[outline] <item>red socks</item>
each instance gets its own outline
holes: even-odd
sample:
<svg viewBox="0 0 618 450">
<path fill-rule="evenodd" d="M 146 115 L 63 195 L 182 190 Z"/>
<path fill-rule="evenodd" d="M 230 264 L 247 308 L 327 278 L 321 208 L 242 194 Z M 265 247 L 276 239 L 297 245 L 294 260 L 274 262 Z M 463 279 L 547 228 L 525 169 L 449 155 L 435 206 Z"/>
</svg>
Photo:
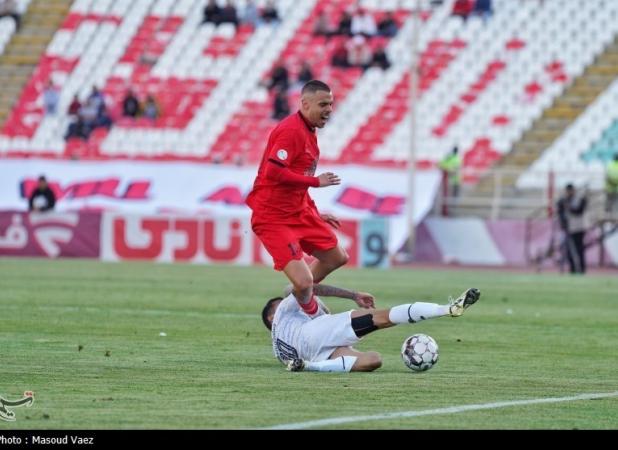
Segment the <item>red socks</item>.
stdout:
<svg viewBox="0 0 618 450">
<path fill-rule="evenodd" d="M 299 302 L 300 307 L 301 307 L 306 314 L 310 315 L 310 316 L 315 314 L 318 310 L 318 304 L 314 296 L 313 295 L 311 299 L 308 303 L 304 304 Z"/>
</svg>

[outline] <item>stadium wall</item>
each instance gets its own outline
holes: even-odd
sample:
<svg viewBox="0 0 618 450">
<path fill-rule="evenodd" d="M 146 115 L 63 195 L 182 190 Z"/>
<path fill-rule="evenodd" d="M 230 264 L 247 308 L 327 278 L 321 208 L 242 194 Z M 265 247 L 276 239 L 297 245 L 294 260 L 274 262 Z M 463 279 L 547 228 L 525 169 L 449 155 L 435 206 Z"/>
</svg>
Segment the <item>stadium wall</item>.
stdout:
<svg viewBox="0 0 618 450">
<path fill-rule="evenodd" d="M 0 256 L 93 258 L 109 261 L 141 260 L 159 262 L 182 262 L 199 264 L 272 265 L 272 260 L 250 228 L 249 216 L 232 215 L 223 217 L 160 215 L 146 215 L 112 212 L 70 212 L 26 213 L 18 211 L 0 212 Z M 343 220 L 341 228 L 337 232 L 339 240 L 350 256 L 349 266 L 387 267 L 388 263 L 388 223 L 386 219 L 376 218 L 361 220 Z"/>
<path fill-rule="evenodd" d="M 230 215 L 218 217 L 99 212 L 29 213 L 18 211 L 0 212 L 0 256 L 41 257 L 55 258 L 61 257 L 93 258 L 108 261 L 141 260 L 172 263 L 179 262 L 199 264 L 272 265 L 272 260 L 251 230 L 248 216 Z M 518 220 L 486 221 L 474 218 L 429 218 L 418 226 L 416 253 L 416 261 L 422 263 L 498 266 L 524 266 L 528 264 L 526 256 L 525 221 Z M 357 220 L 343 220 L 341 229 L 337 231 L 339 240 L 350 255 L 349 267 L 389 267 L 389 228 L 387 218 Z M 551 238 L 552 224 L 548 221 L 538 221 L 529 240 L 528 253 L 533 256 L 546 250 Z M 618 235 L 614 234 L 604 242 L 605 263 L 618 265 Z M 599 247 L 594 247 L 587 254 L 590 266 L 596 266 L 599 260 Z"/>
</svg>

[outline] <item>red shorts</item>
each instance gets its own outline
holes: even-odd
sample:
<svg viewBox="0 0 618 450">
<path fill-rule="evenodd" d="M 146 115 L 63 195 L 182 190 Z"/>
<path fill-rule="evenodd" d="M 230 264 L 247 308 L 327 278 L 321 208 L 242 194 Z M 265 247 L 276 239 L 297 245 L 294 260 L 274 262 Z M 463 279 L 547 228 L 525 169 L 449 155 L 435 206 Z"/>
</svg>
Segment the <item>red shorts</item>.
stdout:
<svg viewBox="0 0 618 450">
<path fill-rule="evenodd" d="M 283 270 L 288 263 L 293 260 L 299 260 L 303 258 L 303 252 L 310 255 L 317 250 L 325 251 L 335 248 L 338 242 L 335 234 L 330 225 L 325 222 L 313 211 L 303 212 L 293 223 L 273 223 L 261 220 L 253 214 L 252 221 L 252 228 L 274 260 L 274 270 Z"/>
</svg>

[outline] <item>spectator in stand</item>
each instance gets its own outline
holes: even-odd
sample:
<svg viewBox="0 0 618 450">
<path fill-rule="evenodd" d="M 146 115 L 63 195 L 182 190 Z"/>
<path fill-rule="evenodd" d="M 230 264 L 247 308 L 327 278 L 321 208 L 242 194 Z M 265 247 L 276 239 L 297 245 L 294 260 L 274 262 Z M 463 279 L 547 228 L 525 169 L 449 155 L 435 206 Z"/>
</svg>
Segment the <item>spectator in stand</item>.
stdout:
<svg viewBox="0 0 618 450">
<path fill-rule="evenodd" d="M 226 23 L 230 23 L 237 27 L 239 23 L 236 8 L 232 5 L 231 1 L 227 0 L 226 5 L 220 11 L 218 24 Z"/>
<path fill-rule="evenodd" d="M 342 41 L 334 50 L 331 57 L 331 65 L 334 67 L 347 68 L 349 67 L 348 60 L 348 52 L 345 44 Z"/>
<path fill-rule="evenodd" d="M 472 14 L 481 16 L 484 21 L 490 18 L 493 13 L 492 0 L 476 0 Z"/>
<path fill-rule="evenodd" d="M 207 23 L 212 23 L 218 26 L 221 10 L 221 9 L 218 5 L 216 0 L 209 0 L 203 11 L 203 17 L 202 24 Z"/>
<path fill-rule="evenodd" d="M 343 12 L 339 22 L 338 27 L 335 34 L 339 35 L 350 36 L 352 35 L 351 27 L 352 23 L 352 16 L 348 10 Z"/>
<path fill-rule="evenodd" d="M 303 85 L 314 78 L 312 70 L 310 64 L 306 61 L 305 60 L 302 64 L 301 69 L 298 75 L 297 82 Z"/>
<path fill-rule="evenodd" d="M 336 31 L 331 22 L 329 14 L 323 9 L 319 14 L 314 25 L 313 33 L 317 36 L 324 36 L 329 39 L 333 34 L 336 34 Z"/>
<path fill-rule="evenodd" d="M 259 11 L 253 0 L 247 0 L 247 1 L 241 15 L 241 19 L 242 23 L 248 24 L 255 28 L 259 27 L 261 24 L 261 20 L 260 16 Z"/>
<path fill-rule="evenodd" d="M 377 34 L 377 27 L 373 15 L 363 8 L 358 8 L 356 13 L 352 16 L 351 31 L 352 35 L 356 36 L 359 35 L 365 36 L 367 38 L 371 38 Z"/>
<path fill-rule="evenodd" d="M 360 67 L 366 70 L 371 65 L 372 59 L 372 52 L 365 39 L 362 35 L 357 35 L 348 42 L 348 65 L 351 67 Z"/>
<path fill-rule="evenodd" d="M 160 117 L 161 113 L 160 107 L 159 107 L 158 103 L 152 94 L 149 94 L 146 99 L 142 107 L 142 115 L 147 118 L 153 120 L 153 121 Z"/>
<path fill-rule="evenodd" d="M 107 110 L 107 107 L 105 101 L 102 101 L 98 106 L 96 119 L 94 123 L 94 128 L 104 127 L 109 129 L 112 125 L 112 120 Z"/>
<path fill-rule="evenodd" d="M 29 211 L 43 212 L 53 210 L 56 202 L 56 196 L 48 185 L 45 175 L 41 175 L 38 179 L 38 184 L 29 197 Z"/>
<path fill-rule="evenodd" d="M 462 18 L 465 22 L 471 13 L 474 6 L 472 0 L 456 0 L 453 6 L 452 13 L 453 16 L 458 16 Z"/>
<path fill-rule="evenodd" d="M 105 103 L 105 99 L 103 93 L 95 86 L 93 86 L 91 93 L 88 98 L 86 102 L 92 102 L 92 105 L 96 108 L 98 116 L 104 112 L 106 106 Z"/>
<path fill-rule="evenodd" d="M 274 99 L 273 110 L 273 119 L 280 120 L 286 117 L 290 114 L 290 107 L 288 99 L 287 93 L 284 89 L 277 88 Z"/>
<path fill-rule="evenodd" d="M 139 101 L 135 95 L 132 89 L 129 89 L 122 103 L 123 107 L 122 114 L 125 118 L 126 117 L 136 118 L 140 112 Z"/>
<path fill-rule="evenodd" d="M 391 11 L 388 11 L 378 25 L 378 35 L 386 37 L 393 37 L 397 34 L 398 30 L 398 26 Z"/>
<path fill-rule="evenodd" d="M 272 0 L 268 0 L 262 12 L 262 19 L 264 23 L 269 24 L 277 24 L 280 20 L 277 10 Z"/>
<path fill-rule="evenodd" d="M 71 120 L 64 137 L 66 140 L 73 138 L 87 139 L 90 131 L 85 122 L 81 114 L 83 106 L 76 94 L 68 108 L 68 114 Z"/>
<path fill-rule="evenodd" d="M 96 126 L 98 115 L 98 105 L 96 101 L 93 97 L 89 97 L 79 110 L 78 115 L 78 123 L 81 127 L 78 134 L 78 137 L 81 137 L 86 140 L 88 139 L 92 131 Z"/>
<path fill-rule="evenodd" d="M 73 117 L 77 117 L 80 109 L 82 105 L 81 104 L 77 95 L 74 95 L 73 99 L 67 111 L 69 116 Z"/>
<path fill-rule="evenodd" d="M 55 86 L 51 80 L 49 80 L 45 89 L 43 93 L 43 100 L 45 113 L 49 115 L 55 115 L 57 111 L 58 104 L 60 99 L 59 89 Z"/>
<path fill-rule="evenodd" d="M 16 30 L 19 30 L 21 23 L 21 15 L 19 14 L 15 0 L 0 0 L 0 18 L 9 17 L 13 18 L 15 22 Z"/>
<path fill-rule="evenodd" d="M 299 92 L 305 84 L 309 81 L 314 79 L 313 72 L 310 65 L 307 61 L 303 61 L 299 72 L 296 80 L 291 88 L 292 92 Z"/>
<path fill-rule="evenodd" d="M 287 69 L 283 63 L 278 63 L 274 68 L 272 72 L 269 80 L 266 85 L 267 89 L 270 90 L 277 88 L 281 89 L 287 92 L 290 84 L 289 81 L 289 74 Z"/>
<path fill-rule="evenodd" d="M 386 49 L 382 46 L 376 48 L 373 54 L 372 61 L 372 66 L 380 67 L 381 69 L 386 70 L 391 66 L 391 64 L 386 54 L 385 50 Z"/>
</svg>

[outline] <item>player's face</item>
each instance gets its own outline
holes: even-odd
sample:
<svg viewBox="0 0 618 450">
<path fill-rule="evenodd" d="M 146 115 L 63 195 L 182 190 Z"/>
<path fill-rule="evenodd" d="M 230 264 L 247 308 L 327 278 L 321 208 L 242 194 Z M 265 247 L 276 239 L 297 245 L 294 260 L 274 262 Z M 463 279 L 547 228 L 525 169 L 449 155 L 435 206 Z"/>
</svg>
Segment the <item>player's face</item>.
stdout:
<svg viewBox="0 0 618 450">
<path fill-rule="evenodd" d="M 271 306 L 270 314 L 268 315 L 268 319 L 272 326 L 272 322 L 274 318 L 275 313 L 282 300 L 279 300 L 272 303 Z"/>
<path fill-rule="evenodd" d="M 304 95 L 302 100 L 304 109 L 303 113 L 310 122 L 315 126 L 319 128 L 323 128 L 329 119 L 333 109 L 333 102 L 334 100 L 332 92 L 318 91 L 317 92 Z"/>
</svg>

